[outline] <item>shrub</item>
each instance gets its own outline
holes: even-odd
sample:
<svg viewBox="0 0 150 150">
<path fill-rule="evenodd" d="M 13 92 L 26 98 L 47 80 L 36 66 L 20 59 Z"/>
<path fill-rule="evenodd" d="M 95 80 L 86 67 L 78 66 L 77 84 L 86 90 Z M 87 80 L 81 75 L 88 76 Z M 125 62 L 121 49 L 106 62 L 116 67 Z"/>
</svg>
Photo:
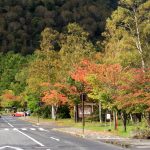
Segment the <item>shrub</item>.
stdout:
<svg viewBox="0 0 150 150">
<path fill-rule="evenodd" d="M 141 139 L 150 139 L 150 129 L 139 129 L 139 128 L 135 130 L 132 132 L 132 138 Z"/>
</svg>

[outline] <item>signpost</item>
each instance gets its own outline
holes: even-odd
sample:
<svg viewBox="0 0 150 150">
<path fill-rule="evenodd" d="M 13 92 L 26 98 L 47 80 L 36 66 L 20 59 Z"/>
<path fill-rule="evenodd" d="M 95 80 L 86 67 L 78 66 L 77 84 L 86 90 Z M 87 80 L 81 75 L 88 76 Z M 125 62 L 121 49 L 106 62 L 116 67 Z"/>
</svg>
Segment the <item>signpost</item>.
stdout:
<svg viewBox="0 0 150 150">
<path fill-rule="evenodd" d="M 111 114 L 107 114 L 106 117 L 108 121 L 109 119 L 110 123 L 110 128 L 111 130 Z"/>
<path fill-rule="evenodd" d="M 82 133 L 84 134 L 85 121 L 84 114 L 84 102 L 87 98 L 87 94 L 86 93 L 82 93 L 80 96 L 80 98 L 82 102 Z"/>
</svg>

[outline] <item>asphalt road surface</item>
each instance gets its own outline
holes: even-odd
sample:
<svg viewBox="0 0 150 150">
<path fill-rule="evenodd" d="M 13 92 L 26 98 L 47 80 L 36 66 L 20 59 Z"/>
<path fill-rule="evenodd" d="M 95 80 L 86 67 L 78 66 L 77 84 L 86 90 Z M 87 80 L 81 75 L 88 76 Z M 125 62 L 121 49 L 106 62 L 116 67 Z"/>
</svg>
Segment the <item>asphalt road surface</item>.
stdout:
<svg viewBox="0 0 150 150">
<path fill-rule="evenodd" d="M 30 123 L 20 120 L 19 121 L 16 117 L 6 116 L 2 116 L 2 118 L 0 118 L 0 150 L 14 150 L 12 149 L 21 150 L 123 150 L 122 148 L 111 145 L 108 145 L 100 142 L 87 140 L 82 138 L 76 137 L 58 132 L 53 132 L 55 131 L 45 129 L 39 126 L 36 126 Z"/>
</svg>

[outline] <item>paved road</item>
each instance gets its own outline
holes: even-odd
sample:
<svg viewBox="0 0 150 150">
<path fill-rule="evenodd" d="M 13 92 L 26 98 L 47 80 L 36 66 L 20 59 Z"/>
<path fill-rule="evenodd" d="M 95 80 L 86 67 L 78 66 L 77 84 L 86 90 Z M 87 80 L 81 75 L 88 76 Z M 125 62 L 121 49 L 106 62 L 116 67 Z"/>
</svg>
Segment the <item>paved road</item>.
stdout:
<svg viewBox="0 0 150 150">
<path fill-rule="evenodd" d="M 0 150 L 2 149 L 7 150 L 14 150 L 12 149 L 21 150 L 122 150 L 122 148 L 116 147 L 112 145 L 108 145 L 103 143 L 86 140 L 82 138 L 76 137 L 58 132 L 51 131 L 38 126 L 33 125 L 30 123 L 19 120 L 17 118 L 9 116 L 3 116 L 0 120 Z"/>
</svg>

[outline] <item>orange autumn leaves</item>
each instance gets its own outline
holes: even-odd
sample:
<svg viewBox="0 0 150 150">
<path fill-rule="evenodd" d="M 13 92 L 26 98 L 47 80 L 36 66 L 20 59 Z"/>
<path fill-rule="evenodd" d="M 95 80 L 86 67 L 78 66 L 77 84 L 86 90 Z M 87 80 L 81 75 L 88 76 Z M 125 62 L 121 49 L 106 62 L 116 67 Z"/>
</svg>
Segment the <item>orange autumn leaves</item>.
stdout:
<svg viewBox="0 0 150 150">
<path fill-rule="evenodd" d="M 67 103 L 67 99 L 66 95 L 61 92 L 63 90 L 64 86 L 61 84 L 57 83 L 54 85 L 52 85 L 48 83 L 44 83 L 43 85 L 42 83 L 42 86 L 46 86 L 50 88 L 49 89 L 43 92 L 43 94 L 42 101 L 46 103 L 47 105 L 51 105 L 58 106 L 63 105 Z"/>
<path fill-rule="evenodd" d="M 2 95 L 2 99 L 4 99 L 8 101 L 19 101 L 20 99 L 20 97 L 15 95 L 14 94 L 13 92 L 8 90 L 9 91 L 5 91 Z"/>
<path fill-rule="evenodd" d="M 8 90 L 4 91 L 5 92 L 1 95 L 0 99 L 0 102 L 2 107 L 10 107 L 14 104 L 15 104 L 19 105 L 21 102 L 21 97 L 20 96 L 16 96 L 13 92 L 14 91 Z"/>
<path fill-rule="evenodd" d="M 123 68 L 121 65 L 117 64 L 113 64 L 109 65 L 105 64 L 97 64 L 88 60 L 84 60 L 79 63 L 80 64 L 75 65 L 73 71 L 68 73 L 68 76 L 71 76 L 72 79 L 76 81 L 81 83 L 84 87 L 84 91 L 78 91 L 76 87 L 74 86 L 67 86 L 65 82 L 62 84 L 58 83 L 53 86 L 54 88 L 51 90 L 44 92 L 43 95 L 42 101 L 43 101 L 50 105 L 54 104 L 58 104 L 61 105 L 67 103 L 68 99 L 66 98 L 68 97 L 67 93 L 60 92 L 64 89 L 65 89 L 71 93 L 78 96 L 81 92 L 85 92 L 90 93 L 93 87 L 89 81 L 88 82 L 87 77 L 91 75 L 95 75 L 96 77 L 97 82 L 101 84 L 104 91 L 110 92 L 110 94 L 113 100 L 113 105 L 119 109 L 129 109 L 129 111 L 134 110 L 135 112 L 137 108 L 140 109 L 144 109 L 148 111 L 150 110 L 150 93 L 149 89 L 150 85 L 150 70 L 147 69 L 144 73 L 141 69 L 127 68 Z"/>
<path fill-rule="evenodd" d="M 105 82 L 112 83 L 112 84 L 116 82 L 115 80 L 116 80 L 122 71 L 122 69 L 121 65 L 117 64 L 110 65 L 102 64 L 96 64 L 91 62 L 87 60 L 85 60 L 83 61 L 77 65 L 75 67 L 75 72 L 74 70 L 71 74 L 71 77 L 77 81 L 82 82 L 87 84 L 87 80 L 86 77 L 91 74 L 94 74 L 98 77 L 96 78 L 102 82 Z"/>
<path fill-rule="evenodd" d="M 113 106 L 117 107 L 117 109 L 128 109 L 128 111 L 138 111 L 136 110 L 141 111 L 145 110 L 150 111 L 150 90 L 149 92 L 150 86 L 150 71 L 148 68 L 144 73 L 141 67 L 141 69 L 131 68 L 123 68 L 121 65 L 117 64 L 113 64 L 109 65 L 105 64 L 96 64 L 87 60 L 85 60 L 76 66 L 75 70 L 71 75 L 72 78 L 83 83 L 84 83 L 85 87 L 90 85 L 87 80 L 87 75 L 88 77 L 91 73 L 92 74 L 96 75 L 97 82 L 101 83 L 102 87 L 106 92 L 111 91 L 111 95 L 113 99 Z"/>
<path fill-rule="evenodd" d="M 49 105 L 61 105 L 62 103 L 62 105 L 66 103 L 67 101 L 67 99 L 65 95 L 60 93 L 56 90 L 50 90 L 52 91 L 48 91 L 43 93 L 44 94 L 44 98 L 43 96 L 42 101 Z"/>
</svg>

